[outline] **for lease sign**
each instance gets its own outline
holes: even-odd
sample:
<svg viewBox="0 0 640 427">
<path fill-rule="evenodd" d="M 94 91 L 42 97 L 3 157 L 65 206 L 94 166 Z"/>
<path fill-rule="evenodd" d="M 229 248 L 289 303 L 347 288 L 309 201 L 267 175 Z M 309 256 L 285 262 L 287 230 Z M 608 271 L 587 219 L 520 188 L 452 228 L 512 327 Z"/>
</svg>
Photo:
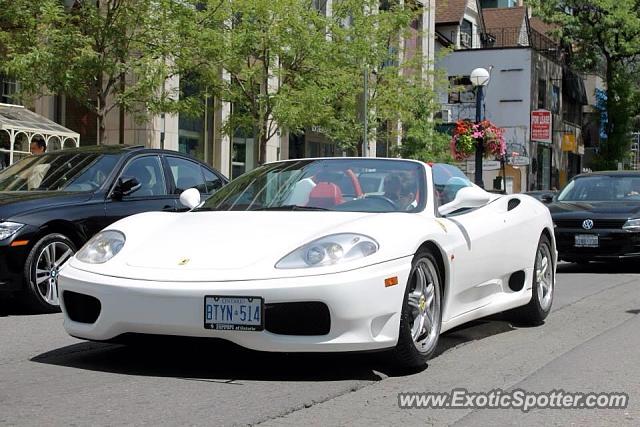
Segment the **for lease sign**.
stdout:
<svg viewBox="0 0 640 427">
<path fill-rule="evenodd" d="M 535 110 L 531 112 L 531 140 L 541 142 L 552 143 L 552 116 L 550 110 Z"/>
</svg>

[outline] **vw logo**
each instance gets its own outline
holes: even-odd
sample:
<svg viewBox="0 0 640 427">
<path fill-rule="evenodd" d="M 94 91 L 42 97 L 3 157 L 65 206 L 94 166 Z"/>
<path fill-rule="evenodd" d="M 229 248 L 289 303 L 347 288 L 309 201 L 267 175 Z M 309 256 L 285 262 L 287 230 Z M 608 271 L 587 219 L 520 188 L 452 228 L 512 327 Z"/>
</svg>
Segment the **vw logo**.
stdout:
<svg viewBox="0 0 640 427">
<path fill-rule="evenodd" d="M 589 219 L 587 219 L 583 221 L 582 225 L 583 229 L 588 230 L 592 229 L 594 225 L 594 224 L 593 220 Z"/>
</svg>

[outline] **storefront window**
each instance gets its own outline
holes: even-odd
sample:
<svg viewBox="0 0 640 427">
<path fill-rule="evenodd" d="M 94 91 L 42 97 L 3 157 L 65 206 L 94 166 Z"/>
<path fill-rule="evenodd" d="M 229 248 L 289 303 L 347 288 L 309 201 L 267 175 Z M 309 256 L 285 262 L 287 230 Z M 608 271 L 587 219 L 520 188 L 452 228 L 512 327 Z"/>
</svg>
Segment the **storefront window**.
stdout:
<svg viewBox="0 0 640 427">
<path fill-rule="evenodd" d="M 211 157 L 213 136 L 212 132 L 213 126 L 211 122 L 208 127 L 204 120 L 211 120 L 213 107 L 211 99 L 206 102 L 203 99 L 203 114 L 198 117 L 188 116 L 184 114 L 179 114 L 178 125 L 178 150 L 183 153 L 190 155 L 200 160 L 207 162 L 211 162 Z M 197 95 L 200 91 L 198 87 L 187 76 L 180 79 L 181 90 L 183 97 L 191 97 Z M 206 143 L 210 145 L 209 153 L 207 158 L 205 147 Z"/>
<path fill-rule="evenodd" d="M 309 150 L 308 157 L 316 158 L 317 157 L 332 157 L 336 156 L 336 146 L 334 143 L 328 142 L 310 141 L 308 144 Z"/>
<path fill-rule="evenodd" d="M 236 178 L 244 173 L 253 169 L 257 166 L 256 157 L 256 140 L 257 132 L 251 129 L 237 128 L 233 134 L 232 145 L 232 162 L 231 179 Z"/>
</svg>

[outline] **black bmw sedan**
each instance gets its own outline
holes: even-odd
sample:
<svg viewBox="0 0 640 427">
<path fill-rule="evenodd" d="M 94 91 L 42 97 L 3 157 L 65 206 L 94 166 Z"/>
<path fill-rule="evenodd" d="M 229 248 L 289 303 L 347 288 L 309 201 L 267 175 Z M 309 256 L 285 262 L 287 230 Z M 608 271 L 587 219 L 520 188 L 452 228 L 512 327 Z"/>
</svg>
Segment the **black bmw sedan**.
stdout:
<svg viewBox="0 0 640 427">
<path fill-rule="evenodd" d="M 594 260 L 616 260 L 636 257 L 640 257 L 640 173 L 632 171 L 615 171 L 611 172 L 598 172 L 579 175 L 572 179 L 552 203 L 548 205 L 552 215 L 555 227 L 555 233 L 559 258 L 565 261 L 582 263 Z"/>
<path fill-rule="evenodd" d="M 38 311 L 50 312 L 58 309 L 57 276 L 59 267 L 77 251 L 89 238 L 108 225 L 125 216 L 148 211 L 176 211 L 184 209 L 179 200 L 179 194 L 184 190 L 195 186 L 205 197 L 228 182 L 225 177 L 205 164 L 177 152 L 119 145 L 121 146 L 99 146 L 65 150 L 28 157 L 0 172 L 0 294 L 17 293 L 31 306 Z"/>
</svg>

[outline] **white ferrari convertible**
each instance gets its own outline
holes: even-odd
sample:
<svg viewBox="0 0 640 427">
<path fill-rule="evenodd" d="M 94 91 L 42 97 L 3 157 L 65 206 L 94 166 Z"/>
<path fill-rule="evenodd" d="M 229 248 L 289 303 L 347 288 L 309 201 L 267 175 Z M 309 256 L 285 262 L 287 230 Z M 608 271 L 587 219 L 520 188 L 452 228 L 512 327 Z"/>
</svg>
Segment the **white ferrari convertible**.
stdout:
<svg viewBox="0 0 640 427">
<path fill-rule="evenodd" d="M 111 341 L 127 334 L 150 334 L 221 338 L 254 350 L 292 352 L 387 350 L 398 364 L 408 367 L 423 366 L 435 350 L 441 333 L 471 320 L 507 310 L 520 322 L 541 324 L 552 306 L 556 259 L 553 225 L 548 208 L 528 195 L 493 195 L 474 185 L 454 166 L 396 159 L 330 158 L 284 161 L 266 164 L 240 177 L 202 203 L 197 189 L 185 190 L 180 199 L 191 210 L 179 213 L 160 212 L 139 214 L 114 223 L 90 240 L 60 271 L 58 283 L 65 328 L 70 335 L 90 340 Z"/>
</svg>

